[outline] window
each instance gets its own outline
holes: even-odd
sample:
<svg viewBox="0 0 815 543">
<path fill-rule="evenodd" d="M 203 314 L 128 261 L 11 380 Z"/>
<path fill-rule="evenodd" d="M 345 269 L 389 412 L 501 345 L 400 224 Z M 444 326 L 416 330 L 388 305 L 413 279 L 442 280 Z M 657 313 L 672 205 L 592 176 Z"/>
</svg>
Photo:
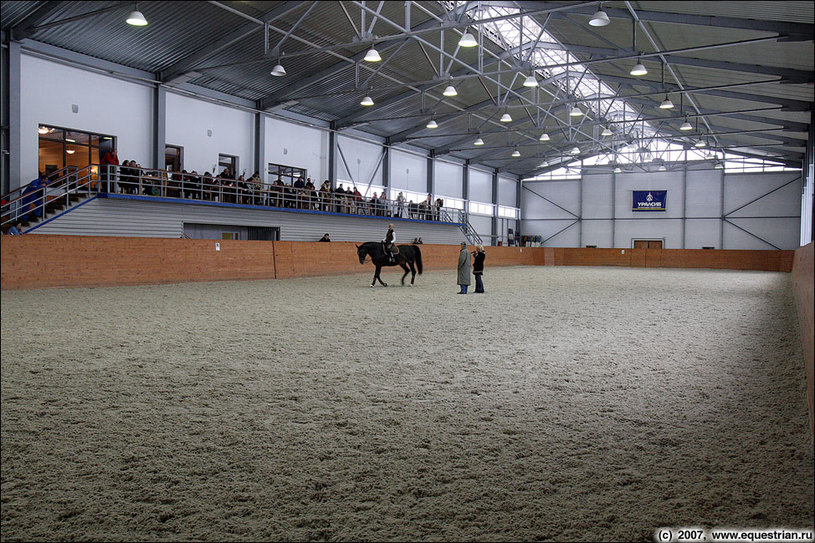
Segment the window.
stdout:
<svg viewBox="0 0 815 543">
<path fill-rule="evenodd" d="M 494 207 L 492 203 L 485 203 L 473 201 L 469 201 L 469 212 L 474 214 L 487 215 L 492 216 Z"/>
<path fill-rule="evenodd" d="M 503 206 L 498 205 L 498 212 L 497 216 L 502 218 L 513 219 L 519 219 L 519 209 L 513 207 Z"/>
<path fill-rule="evenodd" d="M 218 161 L 218 167 L 216 172 L 214 172 L 214 175 L 219 175 L 227 168 L 229 169 L 231 174 L 236 178 L 238 177 L 237 173 L 238 169 L 238 157 L 230 155 L 223 154 L 219 154 Z"/>
<path fill-rule="evenodd" d="M 109 151 L 115 149 L 115 140 L 112 136 L 50 126 L 40 125 L 39 130 L 39 152 L 38 169 L 47 175 L 65 168 L 72 168 L 76 170 L 92 164 L 98 164 L 103 155 Z M 92 168 L 93 174 L 97 172 Z M 95 174 L 91 179 L 96 179 Z"/>
<path fill-rule="evenodd" d="M 292 185 L 295 180 L 299 177 L 303 177 L 304 183 L 307 178 L 307 170 L 291 166 L 269 163 L 267 167 L 267 171 L 269 175 L 269 182 L 273 182 L 280 178 L 283 183 L 287 185 Z"/>
</svg>

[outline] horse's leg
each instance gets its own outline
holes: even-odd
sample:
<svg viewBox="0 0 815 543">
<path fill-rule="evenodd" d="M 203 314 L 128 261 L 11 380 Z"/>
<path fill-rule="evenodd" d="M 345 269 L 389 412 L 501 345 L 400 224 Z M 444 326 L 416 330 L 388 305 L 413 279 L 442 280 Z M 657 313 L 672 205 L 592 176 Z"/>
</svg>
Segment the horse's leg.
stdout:
<svg viewBox="0 0 815 543">
<path fill-rule="evenodd" d="M 409 272 L 408 266 L 406 264 L 404 259 L 403 261 L 398 264 L 401 266 L 404 271 L 404 273 L 401 279 L 401 283 L 403 287 L 405 282 L 404 283 L 405 278 Z"/>
<path fill-rule="evenodd" d="M 372 289 L 375 285 L 380 271 L 380 266 L 377 265 L 375 269 L 375 273 L 371 284 L 370 286 Z"/>
<path fill-rule="evenodd" d="M 412 272 L 411 281 L 411 287 L 414 283 L 416 274 L 416 270 L 413 261 L 409 261 L 410 268 L 411 274 Z"/>
<path fill-rule="evenodd" d="M 376 271 L 374 279 L 374 284 L 377 279 L 381 285 L 385 287 L 388 287 L 387 283 L 383 282 L 381 279 L 380 274 L 382 266 L 381 265 L 377 265 L 376 267 Z"/>
</svg>

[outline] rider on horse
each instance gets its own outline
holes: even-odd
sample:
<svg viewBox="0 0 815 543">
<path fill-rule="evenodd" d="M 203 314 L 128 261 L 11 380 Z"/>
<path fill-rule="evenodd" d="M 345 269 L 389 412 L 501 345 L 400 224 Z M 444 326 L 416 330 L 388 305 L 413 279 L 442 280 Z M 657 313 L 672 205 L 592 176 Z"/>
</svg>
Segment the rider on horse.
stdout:
<svg viewBox="0 0 815 543">
<path fill-rule="evenodd" d="M 395 260 L 393 250 L 393 245 L 395 241 L 395 235 L 393 227 L 393 224 L 389 224 L 387 233 L 383 241 L 383 248 L 385 252 L 389 259 L 389 262 L 394 262 Z"/>
</svg>

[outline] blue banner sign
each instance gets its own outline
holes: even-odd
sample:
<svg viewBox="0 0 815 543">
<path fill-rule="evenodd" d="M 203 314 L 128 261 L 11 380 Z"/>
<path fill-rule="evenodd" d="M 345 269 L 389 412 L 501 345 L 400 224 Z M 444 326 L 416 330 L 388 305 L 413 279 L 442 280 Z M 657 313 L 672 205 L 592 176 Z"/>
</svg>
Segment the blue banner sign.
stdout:
<svg viewBox="0 0 815 543">
<path fill-rule="evenodd" d="M 643 191 L 633 190 L 633 211 L 666 211 L 666 204 L 667 190 L 655 191 Z"/>
</svg>

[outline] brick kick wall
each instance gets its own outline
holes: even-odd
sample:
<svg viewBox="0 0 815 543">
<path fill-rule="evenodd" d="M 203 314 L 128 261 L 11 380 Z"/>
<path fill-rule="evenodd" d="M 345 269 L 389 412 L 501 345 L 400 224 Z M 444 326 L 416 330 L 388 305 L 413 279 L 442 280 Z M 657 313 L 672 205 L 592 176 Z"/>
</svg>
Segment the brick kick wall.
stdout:
<svg viewBox="0 0 815 543">
<path fill-rule="evenodd" d="M 807 382 L 807 390 L 811 429 L 815 439 L 815 341 L 814 337 L 815 321 L 813 310 L 815 303 L 814 287 L 815 281 L 815 270 L 813 264 L 815 254 L 813 242 L 795 251 L 795 258 L 792 272 L 793 288 L 798 318 Z"/>
<path fill-rule="evenodd" d="M 283 242 L 79 236 L 26 235 L 2 237 L 2 289 L 124 285 L 224 280 L 266 279 L 373 272 L 372 264 L 359 265 L 354 242 Z M 486 267 L 521 265 L 612 266 L 737 269 L 742 270 L 791 271 L 794 251 L 751 251 L 549 248 L 487 247 Z M 420 245 L 425 270 L 455 269 L 460 249 L 459 245 Z M 220 251 L 215 250 L 215 243 L 220 243 Z"/>
</svg>

